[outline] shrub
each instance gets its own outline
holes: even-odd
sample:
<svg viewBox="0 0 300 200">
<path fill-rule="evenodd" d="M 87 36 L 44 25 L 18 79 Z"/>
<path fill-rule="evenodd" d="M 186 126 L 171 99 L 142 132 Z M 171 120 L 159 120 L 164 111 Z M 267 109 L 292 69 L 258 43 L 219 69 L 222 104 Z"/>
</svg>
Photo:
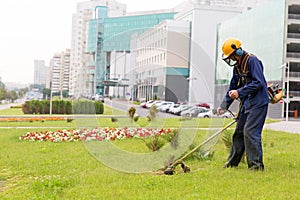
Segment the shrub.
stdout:
<svg viewBox="0 0 300 200">
<path fill-rule="evenodd" d="M 59 100 L 58 103 L 58 114 L 65 114 L 65 101 L 63 100 Z"/>
<path fill-rule="evenodd" d="M 96 114 L 103 114 L 104 110 L 104 106 L 102 101 L 95 101 L 94 103 Z"/>
<path fill-rule="evenodd" d="M 152 121 L 153 120 L 157 117 L 157 113 L 160 111 L 158 110 L 156 105 L 152 105 L 149 110 L 148 115 L 147 114 L 148 121 Z"/>
<path fill-rule="evenodd" d="M 118 121 L 117 118 L 113 117 L 111 117 L 111 121 L 113 122 L 117 122 Z"/>
<path fill-rule="evenodd" d="M 58 100 L 53 100 L 52 103 L 52 114 L 103 114 L 104 110 L 103 102 L 99 101 L 94 102 L 86 100 L 82 100 L 74 101 L 72 104 L 72 101 Z M 22 110 L 24 114 L 49 114 L 50 112 L 50 101 L 48 100 L 29 100 L 31 101 L 26 101 L 22 106 Z"/>
<path fill-rule="evenodd" d="M 135 115 L 136 109 L 137 108 L 132 107 L 130 109 L 129 107 L 128 114 L 131 119 L 131 123 L 133 120 Z"/>
<path fill-rule="evenodd" d="M 73 121 L 73 118 L 67 118 L 66 120 L 68 123 Z"/>
<path fill-rule="evenodd" d="M 25 114 L 31 114 L 30 109 L 29 111 L 29 106 L 27 102 L 26 101 L 23 105 L 22 103 L 22 112 Z"/>
<path fill-rule="evenodd" d="M 15 106 L 10 106 L 10 108 L 23 108 L 23 106 L 21 105 L 13 105 Z"/>
<path fill-rule="evenodd" d="M 72 110 L 72 102 L 70 101 L 65 101 L 65 114 L 72 114 L 73 113 Z"/>
<path fill-rule="evenodd" d="M 139 120 L 139 115 L 135 115 L 133 119 L 135 123 L 136 122 Z"/>
<path fill-rule="evenodd" d="M 57 100 L 52 100 L 52 114 L 58 114 L 59 112 L 59 101 Z"/>
<path fill-rule="evenodd" d="M 162 147 L 164 146 L 165 142 L 160 135 L 159 136 L 158 134 L 148 139 L 148 141 L 145 141 L 146 145 L 149 149 L 153 151 L 157 151 Z"/>
</svg>

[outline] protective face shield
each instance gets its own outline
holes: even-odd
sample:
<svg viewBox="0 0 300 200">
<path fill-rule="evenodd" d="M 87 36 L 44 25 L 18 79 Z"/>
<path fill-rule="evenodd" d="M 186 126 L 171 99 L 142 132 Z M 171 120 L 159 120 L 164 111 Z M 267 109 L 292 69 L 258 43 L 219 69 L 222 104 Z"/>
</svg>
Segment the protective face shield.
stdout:
<svg viewBox="0 0 300 200">
<path fill-rule="evenodd" d="M 238 40 L 233 38 L 229 38 L 223 43 L 222 48 L 223 53 L 222 55 L 222 59 L 230 66 L 236 66 L 238 62 L 238 60 L 235 55 L 240 56 L 244 53 L 243 52 L 241 48 L 241 42 Z"/>
<path fill-rule="evenodd" d="M 232 59 L 231 56 L 223 59 L 229 66 L 233 67 L 237 65 L 238 63 L 239 62 L 235 59 Z"/>
</svg>

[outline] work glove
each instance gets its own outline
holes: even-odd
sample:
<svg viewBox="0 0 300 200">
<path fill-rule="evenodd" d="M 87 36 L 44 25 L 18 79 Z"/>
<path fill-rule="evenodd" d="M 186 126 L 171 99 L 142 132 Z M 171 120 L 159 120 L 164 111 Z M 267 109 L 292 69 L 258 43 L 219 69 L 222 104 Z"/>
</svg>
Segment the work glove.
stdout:
<svg viewBox="0 0 300 200">
<path fill-rule="evenodd" d="M 221 107 L 218 107 L 217 110 L 216 114 L 219 116 L 220 115 L 224 114 L 225 113 L 225 109 L 224 111 Z"/>
</svg>

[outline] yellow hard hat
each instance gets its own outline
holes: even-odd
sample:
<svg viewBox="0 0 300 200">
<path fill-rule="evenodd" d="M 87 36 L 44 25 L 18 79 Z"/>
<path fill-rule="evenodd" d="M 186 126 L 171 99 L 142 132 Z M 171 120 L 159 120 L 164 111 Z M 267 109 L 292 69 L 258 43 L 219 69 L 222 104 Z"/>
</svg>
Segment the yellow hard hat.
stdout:
<svg viewBox="0 0 300 200">
<path fill-rule="evenodd" d="M 230 38 L 226 39 L 222 46 L 223 56 L 222 54 L 223 59 L 226 59 L 227 58 L 234 52 L 239 48 L 240 48 L 242 44 L 240 40 L 233 38 Z"/>
</svg>

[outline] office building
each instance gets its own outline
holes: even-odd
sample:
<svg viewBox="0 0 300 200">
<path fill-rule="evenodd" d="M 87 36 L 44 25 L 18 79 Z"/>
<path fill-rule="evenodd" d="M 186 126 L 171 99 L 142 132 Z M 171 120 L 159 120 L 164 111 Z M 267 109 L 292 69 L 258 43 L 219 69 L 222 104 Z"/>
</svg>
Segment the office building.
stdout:
<svg viewBox="0 0 300 200">
<path fill-rule="evenodd" d="M 264 71 L 267 82 L 279 84 L 285 92 L 286 98 L 279 103 L 269 105 L 268 117 L 275 118 L 279 118 L 289 116 L 297 116 L 300 106 L 300 2 L 296 0 L 273 0 L 264 3 L 257 7 L 234 18 L 220 24 L 218 28 L 217 47 L 217 57 L 215 79 L 216 83 L 215 104 L 218 105 L 222 99 L 232 74 L 232 68 L 228 67 L 221 59 L 221 46 L 223 41 L 229 37 L 234 37 L 238 38 L 242 41 L 244 49 L 254 54 L 261 59 L 264 65 Z"/>
<path fill-rule="evenodd" d="M 231 0 L 190 0 L 185 3 L 182 10 L 175 16 L 175 20 L 180 21 L 187 21 L 191 23 L 190 27 L 190 37 L 189 78 L 188 76 L 189 84 L 189 96 L 188 98 L 190 103 L 197 103 L 204 102 L 213 105 L 214 103 L 214 77 L 216 54 L 216 48 L 217 28 L 218 24 L 229 19 L 234 18 L 244 12 L 246 12 L 258 3 L 258 1 L 252 0 L 253 1 Z"/>
<path fill-rule="evenodd" d="M 190 23 L 185 21 L 165 20 L 149 29 L 137 37 L 136 59 L 135 68 L 136 77 L 135 81 L 137 95 L 137 99 L 142 100 L 156 99 L 156 98 L 169 101 L 178 102 L 188 102 L 188 83 L 187 79 L 189 74 L 189 59 L 190 37 Z"/>
<path fill-rule="evenodd" d="M 88 77 L 87 73 L 88 69 L 87 70 L 86 64 L 90 59 L 88 54 L 86 54 L 87 22 L 91 19 L 95 19 L 94 13 L 96 6 L 105 6 L 109 8 L 108 16 L 121 16 L 125 14 L 126 10 L 126 5 L 118 3 L 114 0 L 92 0 L 88 1 L 77 3 L 76 13 L 73 14 L 72 19 L 72 37 L 71 46 L 70 69 L 70 77 L 69 86 L 70 90 L 69 92 L 70 96 L 76 97 L 85 96 L 91 93 L 89 85 Z"/>
<path fill-rule="evenodd" d="M 165 10 L 146 12 L 127 13 L 126 16 L 116 17 L 112 17 L 108 16 L 109 8 L 105 6 L 99 6 L 95 8 L 95 19 L 88 22 L 88 28 L 87 47 L 86 51 L 89 55 L 91 59 L 87 62 L 86 67 L 88 70 L 88 76 L 86 80 L 89 80 L 89 90 L 91 94 L 111 95 L 112 94 L 109 88 L 115 87 L 114 91 L 123 88 L 122 93 L 117 95 L 124 97 L 124 94 L 129 93 L 131 89 L 125 92 L 126 87 L 128 87 L 128 78 L 124 72 L 128 72 L 128 69 L 120 70 L 121 66 L 129 67 L 129 59 L 127 55 L 125 55 L 130 53 L 130 48 L 131 38 L 135 33 L 140 34 L 157 24 L 167 19 L 173 19 L 175 12 L 171 10 Z M 120 63 L 119 53 L 124 54 L 124 59 L 123 59 L 126 64 L 122 64 L 118 67 L 117 74 L 115 71 L 114 63 Z M 130 67 L 129 71 L 132 71 Z"/>
</svg>

